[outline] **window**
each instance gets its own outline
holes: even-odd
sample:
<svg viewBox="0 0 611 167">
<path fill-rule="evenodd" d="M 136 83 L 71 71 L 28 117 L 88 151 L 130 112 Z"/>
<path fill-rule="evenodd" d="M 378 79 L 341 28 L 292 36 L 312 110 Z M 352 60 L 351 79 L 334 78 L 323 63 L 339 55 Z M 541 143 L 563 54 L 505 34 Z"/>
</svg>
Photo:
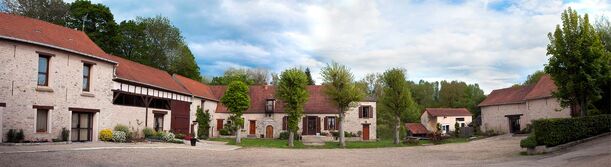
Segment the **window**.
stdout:
<svg viewBox="0 0 611 167">
<path fill-rule="evenodd" d="M 456 121 L 459 122 L 464 121 L 464 118 L 456 118 Z"/>
<path fill-rule="evenodd" d="M 83 67 L 83 78 L 82 85 L 83 91 L 90 91 L 90 72 L 92 65 L 90 64 L 84 64 Z"/>
<path fill-rule="evenodd" d="M 275 102 L 275 100 L 273 99 L 267 99 L 266 104 L 266 112 L 274 112 Z"/>
<path fill-rule="evenodd" d="M 359 118 L 373 118 L 373 115 L 371 106 L 361 106 L 359 110 Z"/>
<path fill-rule="evenodd" d="M 164 115 L 162 114 L 155 114 L 154 117 L 154 127 L 155 131 L 159 132 L 162 131 L 163 131 Z"/>
<path fill-rule="evenodd" d="M 336 128 L 336 117 L 327 117 L 328 124 L 327 126 L 328 128 L 326 129 L 331 130 L 335 130 Z"/>
<path fill-rule="evenodd" d="M 36 122 L 36 132 L 38 132 L 42 133 L 47 132 L 48 118 L 48 110 L 44 109 L 37 109 Z"/>
<path fill-rule="evenodd" d="M 38 70 L 38 76 L 37 85 L 40 86 L 48 86 L 48 77 L 49 65 L 49 61 L 50 57 L 41 55 L 39 55 Z"/>
</svg>

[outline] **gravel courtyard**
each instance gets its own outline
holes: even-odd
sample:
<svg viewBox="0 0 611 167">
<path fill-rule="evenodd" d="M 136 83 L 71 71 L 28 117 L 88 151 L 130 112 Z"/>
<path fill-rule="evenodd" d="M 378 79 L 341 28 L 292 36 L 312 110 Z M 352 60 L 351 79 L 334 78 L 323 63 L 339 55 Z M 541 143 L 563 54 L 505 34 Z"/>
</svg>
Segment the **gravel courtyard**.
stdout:
<svg viewBox="0 0 611 167">
<path fill-rule="evenodd" d="M 363 149 L 279 149 L 257 148 L 236 149 L 236 147 L 224 145 L 214 142 L 210 142 L 194 148 L 185 145 L 169 144 L 127 144 L 95 143 L 43 146 L 0 146 L 0 166 L 288 166 L 423 166 L 585 166 L 591 167 L 600 166 L 609 166 L 611 162 L 611 135 L 556 153 L 536 156 L 520 156 L 519 140 L 523 137 L 498 136 L 467 143 L 395 148 Z"/>
</svg>

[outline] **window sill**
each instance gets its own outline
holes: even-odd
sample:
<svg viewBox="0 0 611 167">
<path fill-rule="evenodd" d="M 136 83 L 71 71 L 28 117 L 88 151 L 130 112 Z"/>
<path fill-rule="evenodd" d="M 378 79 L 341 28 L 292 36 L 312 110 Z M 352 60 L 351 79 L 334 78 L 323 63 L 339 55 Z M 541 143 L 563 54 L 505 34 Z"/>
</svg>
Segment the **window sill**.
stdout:
<svg viewBox="0 0 611 167">
<path fill-rule="evenodd" d="M 91 93 L 87 92 L 83 92 L 82 94 L 81 92 L 81 96 L 86 97 L 95 97 L 95 95 Z"/>
<path fill-rule="evenodd" d="M 53 92 L 55 91 L 51 88 L 47 86 L 37 86 L 35 90 L 39 92 Z"/>
</svg>

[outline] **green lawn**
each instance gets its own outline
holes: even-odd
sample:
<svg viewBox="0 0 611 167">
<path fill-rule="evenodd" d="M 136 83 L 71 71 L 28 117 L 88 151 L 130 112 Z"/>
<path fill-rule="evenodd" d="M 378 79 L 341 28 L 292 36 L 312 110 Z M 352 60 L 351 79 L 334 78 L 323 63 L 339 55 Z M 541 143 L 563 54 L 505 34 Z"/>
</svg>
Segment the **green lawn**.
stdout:
<svg viewBox="0 0 611 167">
<path fill-rule="evenodd" d="M 428 144 L 432 144 L 427 140 L 422 140 L 417 144 L 406 144 L 402 143 L 397 145 L 393 144 L 393 140 L 381 140 L 377 141 L 352 141 L 346 142 L 346 148 L 372 148 L 395 147 L 403 147 L 416 146 Z M 281 148 L 289 148 L 286 140 L 274 139 L 259 139 L 243 138 L 241 143 L 239 146 L 247 148 L 252 147 Z M 295 141 L 295 148 L 300 148 L 329 149 L 340 148 L 338 142 L 327 142 L 322 146 L 308 146 L 304 145 L 301 141 Z M 457 143 L 463 143 L 468 142 L 468 138 L 451 138 L 443 140 L 442 144 Z M 208 140 L 215 141 L 221 141 L 226 142 L 230 145 L 235 145 L 235 138 L 211 138 Z"/>
</svg>

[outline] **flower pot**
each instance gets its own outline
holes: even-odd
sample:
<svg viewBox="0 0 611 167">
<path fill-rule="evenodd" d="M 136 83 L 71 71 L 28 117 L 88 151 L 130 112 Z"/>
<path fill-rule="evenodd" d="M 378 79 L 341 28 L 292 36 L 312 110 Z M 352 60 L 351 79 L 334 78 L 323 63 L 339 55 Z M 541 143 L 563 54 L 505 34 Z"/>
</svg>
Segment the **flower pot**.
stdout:
<svg viewBox="0 0 611 167">
<path fill-rule="evenodd" d="M 191 146 L 196 146 L 197 139 L 193 138 L 189 141 L 191 142 Z"/>
</svg>

